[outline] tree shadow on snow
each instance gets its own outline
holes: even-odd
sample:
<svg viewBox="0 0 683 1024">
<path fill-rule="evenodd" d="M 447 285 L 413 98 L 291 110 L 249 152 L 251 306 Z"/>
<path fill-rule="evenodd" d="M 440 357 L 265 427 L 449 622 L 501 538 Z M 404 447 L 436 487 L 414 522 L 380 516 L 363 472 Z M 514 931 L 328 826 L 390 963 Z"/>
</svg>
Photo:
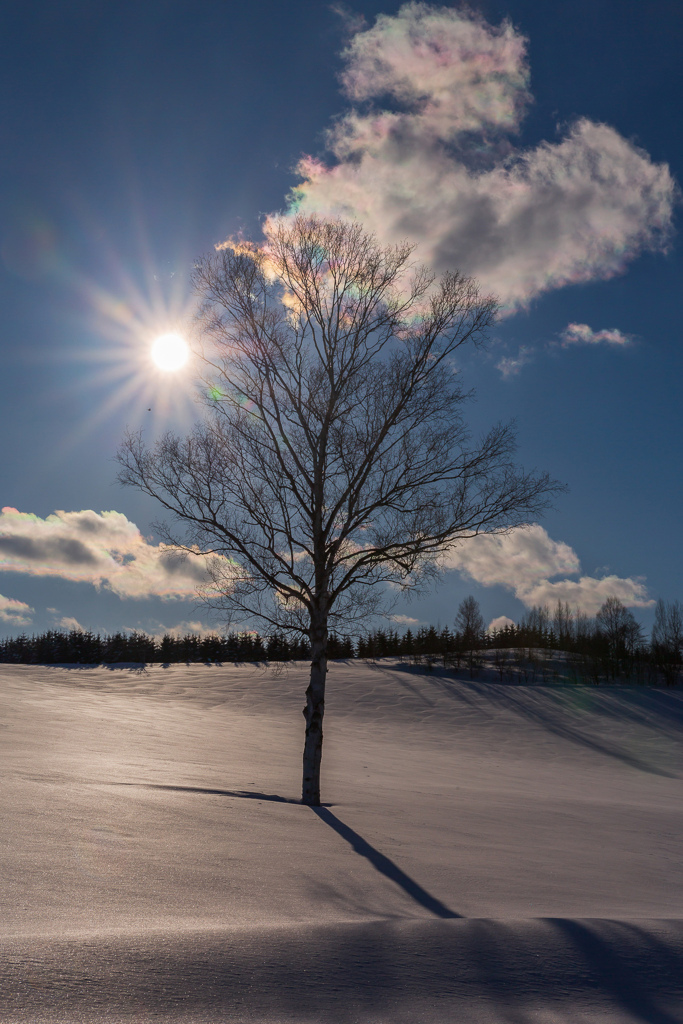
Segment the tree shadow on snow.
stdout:
<svg viewBox="0 0 683 1024">
<path fill-rule="evenodd" d="M 681 1024 L 683 1012 L 671 1012 L 661 1003 L 680 1006 L 681 982 L 683 963 L 680 922 L 669 922 L 678 932 L 678 942 L 667 942 L 647 927 L 628 922 L 604 920 L 557 919 L 547 919 L 548 924 L 555 929 L 563 946 L 572 950 L 576 956 L 575 967 L 577 975 L 583 975 L 585 985 L 631 1015 L 632 1019 L 650 1024 Z"/>
<path fill-rule="evenodd" d="M 10 1020 L 105 1020 L 102 1006 L 107 1006 L 107 1020 L 277 1020 L 285 1024 L 354 1024 L 359 1021 L 474 1020 L 510 1024 L 531 1024 L 540 1020 L 601 1020 L 632 1024 L 682 1024 L 683 922 L 673 921 L 635 923 L 599 920 L 541 919 L 525 921 L 423 920 L 408 922 L 369 921 L 242 930 L 174 931 L 159 935 L 129 933 L 61 939 L 12 938 L 11 945 L 0 943 L 0 983 Z"/>
<path fill-rule="evenodd" d="M 288 798 L 275 794 L 269 794 L 260 792 L 244 790 L 235 791 L 215 788 L 184 786 L 180 785 L 122 782 L 106 783 L 108 784 L 118 786 L 176 792 L 181 792 L 223 796 L 232 798 L 247 799 L 293 804 L 301 804 L 300 799 Z"/>
<path fill-rule="evenodd" d="M 623 763 L 639 771 L 668 778 L 678 778 L 680 774 L 637 754 L 627 748 L 628 740 L 615 742 L 582 728 L 583 723 L 594 727 L 602 718 L 627 726 L 646 728 L 655 735 L 664 736 L 676 742 L 680 741 L 683 728 L 683 694 L 639 687 L 601 688 L 579 687 L 572 684 L 540 685 L 474 681 L 456 678 L 447 670 L 441 669 L 429 672 L 417 666 L 398 664 L 385 669 L 400 681 L 400 673 L 421 677 L 423 683 L 447 696 L 454 701 L 468 705 L 476 704 L 476 709 L 483 715 L 490 716 L 492 709 L 505 709 L 541 727 L 551 734 Z"/>
<path fill-rule="evenodd" d="M 412 899 L 437 917 L 444 919 L 462 917 L 428 892 L 413 879 L 404 872 L 391 860 L 370 844 L 325 807 L 312 808 L 317 816 L 345 840 L 349 843 L 354 851 L 368 860 L 375 869 L 400 887 Z"/>
<path fill-rule="evenodd" d="M 375 869 L 397 885 L 412 899 L 435 916 L 444 919 L 453 919 L 462 917 L 427 891 L 386 856 L 370 844 L 329 810 L 329 805 L 311 808 L 316 815 L 347 842 L 355 852 L 367 859 Z M 222 796 L 234 798 L 302 805 L 300 800 L 273 794 L 241 790 L 237 791 L 212 788 L 164 784 L 116 782 L 110 785 L 174 792 Z"/>
<path fill-rule="evenodd" d="M 627 749 L 628 739 L 617 743 L 583 730 L 579 722 L 570 720 L 574 709 L 560 699 L 564 694 L 529 693 L 521 694 L 510 689 L 501 690 L 489 695 L 491 702 L 509 709 L 520 716 L 540 726 L 553 735 L 580 745 L 588 749 L 611 758 L 642 772 L 668 778 L 677 778 L 679 773 L 665 768 L 651 760 L 647 760 Z M 627 724 L 645 726 L 654 732 L 670 734 L 670 725 L 676 726 L 677 722 L 658 722 L 651 717 L 640 715 L 633 708 L 615 706 L 614 701 L 610 705 L 609 698 L 593 710 L 593 715 L 588 711 L 589 721 L 597 724 L 602 716 Z"/>
</svg>

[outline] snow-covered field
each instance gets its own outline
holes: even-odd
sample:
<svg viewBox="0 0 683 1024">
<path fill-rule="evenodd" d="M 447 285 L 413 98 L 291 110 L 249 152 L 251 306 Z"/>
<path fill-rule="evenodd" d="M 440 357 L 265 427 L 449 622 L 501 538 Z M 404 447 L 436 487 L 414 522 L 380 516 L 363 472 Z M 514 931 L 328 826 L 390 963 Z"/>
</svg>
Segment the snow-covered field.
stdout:
<svg viewBox="0 0 683 1024">
<path fill-rule="evenodd" d="M 323 809 L 298 805 L 306 670 L 301 664 L 276 673 L 264 667 L 156 666 L 145 671 L 0 666 L 0 1022 L 152 1022 L 403 1024 L 565 1024 L 683 1022 L 683 692 L 619 687 L 523 686 L 456 680 L 385 663 L 331 665 L 323 769 Z"/>
</svg>

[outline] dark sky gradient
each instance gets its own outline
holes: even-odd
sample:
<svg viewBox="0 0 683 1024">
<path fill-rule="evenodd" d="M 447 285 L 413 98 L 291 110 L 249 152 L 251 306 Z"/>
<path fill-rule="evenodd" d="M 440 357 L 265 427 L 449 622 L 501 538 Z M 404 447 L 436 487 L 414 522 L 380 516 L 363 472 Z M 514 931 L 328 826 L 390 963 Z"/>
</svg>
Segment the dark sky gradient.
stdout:
<svg viewBox="0 0 683 1024">
<path fill-rule="evenodd" d="M 212 0 L 62 0 L 58 2 L 5 2 L 0 13 L 0 91 L 2 102 L 0 169 L 0 243 L 2 504 L 43 517 L 55 510 L 116 509 L 149 535 L 157 512 L 150 501 L 115 484 L 114 451 L 126 425 L 184 426 L 190 421 L 187 390 L 160 380 L 102 414 L 119 385 L 116 378 L 98 373 L 98 360 L 135 343 L 111 318 L 112 302 L 125 312 L 136 290 L 148 308 L 186 299 L 192 260 L 237 231 L 257 235 L 263 214 L 284 207 L 287 192 L 298 180 L 293 167 L 304 152 L 324 157 L 324 130 L 348 105 L 337 80 L 349 24 L 325 3 Z M 522 461 L 548 470 L 571 488 L 543 524 L 552 538 L 572 546 L 586 574 L 645 578 L 651 597 L 683 597 L 680 542 L 681 476 L 681 251 L 676 234 L 669 254 L 641 254 L 619 278 L 552 291 L 500 325 L 490 352 L 467 357 L 464 368 L 479 394 L 471 416 L 477 429 L 499 419 L 517 418 Z M 490 1 L 475 5 L 492 24 L 507 16 L 528 39 L 533 103 L 522 130 L 521 145 L 535 146 L 580 116 L 607 123 L 683 180 L 681 139 L 683 7 L 670 1 L 548 3 L 544 0 Z M 2 572 L 0 593 L 35 608 L 31 628 L 41 629 L 67 616 L 91 628 L 141 627 L 150 630 L 208 617 L 189 602 L 133 601 L 69 580 Z M 481 586 L 451 572 L 439 592 L 399 610 L 421 621 L 451 622 L 459 600 L 471 591 L 479 598 L 486 616 L 519 616 L 524 607 L 507 589 Z M 546 347 L 572 321 L 634 334 L 635 343 L 618 352 L 605 346 Z M 495 363 L 527 345 L 536 355 L 515 378 L 502 379 Z M 353 9 L 371 25 L 377 13 L 396 14 L 400 3 L 358 0 Z M 0 622 L 0 632 L 17 632 L 13 625 Z M 652 612 L 636 612 L 647 625 Z"/>
</svg>

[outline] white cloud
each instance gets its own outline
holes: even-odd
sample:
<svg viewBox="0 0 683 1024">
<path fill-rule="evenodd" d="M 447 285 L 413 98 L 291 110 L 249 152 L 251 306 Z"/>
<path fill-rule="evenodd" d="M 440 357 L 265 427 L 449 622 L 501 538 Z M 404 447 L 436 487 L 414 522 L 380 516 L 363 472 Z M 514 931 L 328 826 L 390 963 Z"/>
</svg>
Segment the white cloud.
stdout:
<svg viewBox="0 0 683 1024">
<path fill-rule="evenodd" d="M 580 323 L 571 323 L 559 334 L 560 342 L 552 341 L 543 346 L 546 349 L 557 349 L 558 345 L 564 348 L 574 345 L 590 345 L 605 344 L 614 348 L 625 347 L 633 341 L 633 336 L 625 333 L 616 328 L 602 329 L 595 332 L 589 325 Z M 502 376 L 507 379 L 518 375 L 523 366 L 534 360 L 534 351 L 530 346 L 522 345 L 515 356 L 505 356 L 496 365 Z"/>
<path fill-rule="evenodd" d="M 421 620 L 402 614 L 393 614 L 385 616 L 388 620 L 394 623 L 407 626 L 420 625 L 422 624 Z"/>
<path fill-rule="evenodd" d="M 70 512 L 58 511 L 44 518 L 7 507 L 0 514 L 0 570 L 24 573 L 35 576 L 54 576 L 107 588 L 122 598 L 143 598 L 155 596 L 165 599 L 194 597 L 197 587 L 207 582 L 207 557 L 196 552 L 187 554 L 169 545 L 150 543 L 122 513 L 109 511 L 99 513 L 89 510 Z"/>
<path fill-rule="evenodd" d="M 307 157 L 298 166 L 304 180 L 294 191 L 294 206 L 303 213 L 340 214 L 359 219 L 385 243 L 406 239 L 419 244 L 419 255 L 437 271 L 456 268 L 476 277 L 485 291 L 496 292 L 508 312 L 526 306 L 535 296 L 571 283 L 608 278 L 620 272 L 641 250 L 666 248 L 677 190 L 667 165 L 653 163 L 645 152 L 606 125 L 580 118 L 558 142 L 544 142 L 532 149 L 516 149 L 508 137 L 518 129 L 529 97 L 525 39 L 508 22 L 492 27 L 474 12 L 413 2 L 403 5 L 396 16 L 380 15 L 372 28 L 357 33 L 345 51 L 346 67 L 342 80 L 348 99 L 359 105 L 337 121 L 328 134 L 328 146 L 336 162 L 329 164 Z"/>
<path fill-rule="evenodd" d="M 521 346 L 516 356 L 504 357 L 496 364 L 496 368 L 499 369 L 505 379 L 518 375 L 522 367 L 533 359 L 532 349 L 528 346 Z"/>
<path fill-rule="evenodd" d="M 595 614 L 608 596 L 616 596 L 628 607 L 649 607 L 655 603 L 648 596 L 646 587 L 641 578 L 610 575 L 600 578 L 580 575 L 580 563 L 577 555 L 569 545 L 551 539 L 544 528 L 535 524 L 527 528 L 520 528 L 501 535 L 483 534 L 463 542 L 449 553 L 444 563 L 445 568 L 458 570 L 466 576 L 486 586 L 500 585 L 511 591 L 526 606 L 554 604 L 559 600 L 578 606 L 588 614 Z M 552 581 L 559 576 L 564 578 Z"/>
<path fill-rule="evenodd" d="M 538 580 L 562 574 L 574 574 L 579 572 L 579 560 L 572 548 L 565 543 L 553 541 L 542 526 L 535 524 L 527 528 L 516 529 L 506 534 L 483 534 L 463 542 L 450 553 L 447 559 L 447 567 L 458 569 L 482 584 L 489 586 L 499 584 L 511 589 L 524 591 L 536 584 Z"/>
<path fill-rule="evenodd" d="M 503 629 L 509 626 L 514 626 L 516 622 L 507 616 L 503 615 L 495 618 L 490 622 L 487 628 L 487 633 L 492 633 Z"/>
<path fill-rule="evenodd" d="M 596 344 L 605 343 L 609 345 L 623 346 L 629 344 L 633 338 L 616 328 L 604 329 L 594 332 L 588 324 L 569 323 L 560 336 L 563 347 L 574 344 Z"/>
<path fill-rule="evenodd" d="M 34 609 L 24 602 L 14 599 L 8 598 L 0 594 L 0 623 L 5 623 L 15 626 L 26 626 L 31 623 L 31 619 Z"/>
<path fill-rule="evenodd" d="M 553 606 L 559 600 L 573 605 L 577 605 L 590 615 L 595 613 L 609 596 L 617 597 L 624 605 L 631 607 L 651 607 L 656 602 L 648 597 L 647 589 L 642 579 L 635 577 L 622 578 L 615 575 L 608 575 L 600 578 L 582 576 L 577 580 L 564 579 L 557 581 L 541 580 L 533 587 L 524 592 L 523 602 L 528 606 L 547 604 Z"/>
<path fill-rule="evenodd" d="M 207 636 L 220 634 L 220 631 L 214 626 L 209 626 L 198 620 L 189 620 L 187 621 L 182 621 L 173 626 L 168 627 L 160 623 L 145 631 L 148 635 L 152 636 L 155 640 L 159 641 L 167 634 L 174 637 L 183 637 L 189 634 L 203 637 Z M 126 627 L 128 631 L 132 632 L 137 631 L 130 627 Z"/>
<path fill-rule="evenodd" d="M 73 617 L 65 616 L 60 618 L 58 624 L 61 628 L 71 631 L 75 631 L 86 632 L 85 628 Z"/>
</svg>

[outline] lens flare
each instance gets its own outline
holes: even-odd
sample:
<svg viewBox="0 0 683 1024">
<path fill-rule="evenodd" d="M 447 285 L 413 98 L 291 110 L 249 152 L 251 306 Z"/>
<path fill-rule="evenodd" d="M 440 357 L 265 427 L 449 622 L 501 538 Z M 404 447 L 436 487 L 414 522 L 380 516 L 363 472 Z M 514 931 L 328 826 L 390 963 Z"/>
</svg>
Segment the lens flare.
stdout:
<svg viewBox="0 0 683 1024">
<path fill-rule="evenodd" d="M 189 349 L 187 343 L 180 335 L 171 333 L 160 336 L 153 343 L 151 351 L 152 359 L 160 369 L 169 372 L 176 371 L 186 364 L 189 356 Z"/>
<path fill-rule="evenodd" d="M 43 355 L 58 368 L 62 402 L 78 411 L 69 427 L 64 427 L 58 446 L 58 457 L 65 457 L 84 444 L 91 445 L 94 432 L 107 428 L 118 438 L 126 426 L 153 434 L 173 429 L 185 434 L 196 420 L 197 379 L 190 348 L 174 342 L 175 358 L 157 364 L 152 355 L 152 346 L 162 335 L 175 334 L 181 340 L 189 337 L 197 306 L 191 283 L 195 249 L 181 239 L 171 258 L 161 260 L 153 256 L 153 236 L 135 196 L 128 197 L 133 219 L 125 238 L 138 240 L 123 255 L 107 241 L 108 230 L 83 209 L 73 210 L 73 226 L 85 251 L 92 253 L 92 271 L 71 262 L 61 230 L 39 211 L 19 209 L 0 238 L 0 268 L 28 280 L 50 280 L 66 298 L 67 336 Z"/>
</svg>

